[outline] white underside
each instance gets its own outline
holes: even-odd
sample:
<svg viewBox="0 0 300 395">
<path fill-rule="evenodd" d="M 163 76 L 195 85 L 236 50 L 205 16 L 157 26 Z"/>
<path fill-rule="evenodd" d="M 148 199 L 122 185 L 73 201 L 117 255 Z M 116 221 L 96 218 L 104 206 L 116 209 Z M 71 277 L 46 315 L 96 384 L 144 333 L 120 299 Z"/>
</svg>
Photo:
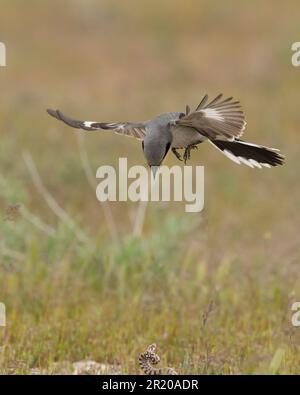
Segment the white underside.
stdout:
<svg viewBox="0 0 300 395">
<path fill-rule="evenodd" d="M 202 142 L 207 139 L 198 132 L 191 128 L 182 126 L 178 127 L 177 125 L 177 127 L 173 129 L 173 127 L 171 130 L 173 137 L 171 148 L 184 148 L 188 146 L 189 145 L 197 144 Z"/>
</svg>

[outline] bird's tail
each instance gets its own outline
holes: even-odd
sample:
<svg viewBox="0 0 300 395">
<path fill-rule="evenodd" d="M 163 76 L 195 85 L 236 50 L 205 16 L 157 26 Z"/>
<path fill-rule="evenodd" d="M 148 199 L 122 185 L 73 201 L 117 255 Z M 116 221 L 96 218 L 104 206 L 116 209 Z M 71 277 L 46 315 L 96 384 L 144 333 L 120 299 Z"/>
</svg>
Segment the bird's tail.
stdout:
<svg viewBox="0 0 300 395">
<path fill-rule="evenodd" d="M 242 141 L 237 139 L 233 141 L 221 140 L 215 139 L 217 140 L 210 140 L 211 143 L 221 151 L 230 159 L 235 162 L 239 164 L 243 163 L 251 167 L 258 167 L 258 168 L 275 166 L 284 164 L 284 156 L 279 153 L 279 150 L 258 145 Z"/>
</svg>

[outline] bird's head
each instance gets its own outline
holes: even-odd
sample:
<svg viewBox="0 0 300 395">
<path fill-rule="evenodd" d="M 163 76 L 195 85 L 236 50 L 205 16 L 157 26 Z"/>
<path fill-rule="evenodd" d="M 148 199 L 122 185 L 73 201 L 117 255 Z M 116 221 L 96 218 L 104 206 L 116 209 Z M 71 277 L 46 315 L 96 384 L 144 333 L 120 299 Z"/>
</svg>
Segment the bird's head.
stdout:
<svg viewBox="0 0 300 395">
<path fill-rule="evenodd" d="M 148 138 L 146 137 L 142 144 L 143 149 L 145 157 L 150 168 L 154 178 L 159 168 L 163 161 L 171 146 L 171 142 L 164 139 Z"/>
</svg>

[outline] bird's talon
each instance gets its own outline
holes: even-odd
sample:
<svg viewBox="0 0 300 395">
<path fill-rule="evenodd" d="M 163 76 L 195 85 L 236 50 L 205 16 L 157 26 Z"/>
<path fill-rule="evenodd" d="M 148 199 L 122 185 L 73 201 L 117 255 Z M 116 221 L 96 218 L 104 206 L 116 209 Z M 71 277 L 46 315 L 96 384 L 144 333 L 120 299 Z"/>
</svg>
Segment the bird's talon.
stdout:
<svg viewBox="0 0 300 395">
<path fill-rule="evenodd" d="M 181 156 L 178 151 L 174 148 L 172 148 L 172 151 L 173 153 L 176 157 L 178 159 L 181 161 L 183 161 L 182 157 Z"/>
<path fill-rule="evenodd" d="M 186 147 L 183 157 L 185 165 L 188 159 L 189 160 L 190 160 L 191 154 L 191 150 L 194 149 L 198 149 L 198 146 L 196 145 L 191 145 Z"/>
</svg>

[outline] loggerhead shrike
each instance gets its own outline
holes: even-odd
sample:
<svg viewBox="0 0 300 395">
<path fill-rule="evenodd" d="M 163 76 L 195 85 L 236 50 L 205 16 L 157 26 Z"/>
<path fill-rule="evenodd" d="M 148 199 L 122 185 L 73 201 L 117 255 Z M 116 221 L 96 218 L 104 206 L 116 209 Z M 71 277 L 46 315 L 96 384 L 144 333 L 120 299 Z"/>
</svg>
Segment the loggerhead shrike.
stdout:
<svg viewBox="0 0 300 395">
<path fill-rule="evenodd" d="M 111 130 L 117 133 L 134 137 L 142 141 L 143 152 L 154 176 L 170 149 L 179 160 L 187 161 L 190 157 L 190 151 L 206 140 L 230 159 L 238 164 L 242 163 L 249 166 L 258 168 L 275 166 L 284 164 L 284 158 L 277 149 L 246 142 L 240 139 L 246 127 L 245 116 L 238 101 L 233 101 L 232 97 L 222 100 L 222 93 L 209 102 L 206 94 L 195 110 L 191 112 L 190 107 L 186 105 L 186 112 L 170 112 L 162 114 L 150 120 L 142 122 L 124 122 L 110 123 L 74 120 L 65 116 L 58 110 L 46 110 L 50 115 L 72 127 L 89 131 L 104 130 Z M 183 157 L 179 154 L 178 149 L 185 149 Z"/>
</svg>

